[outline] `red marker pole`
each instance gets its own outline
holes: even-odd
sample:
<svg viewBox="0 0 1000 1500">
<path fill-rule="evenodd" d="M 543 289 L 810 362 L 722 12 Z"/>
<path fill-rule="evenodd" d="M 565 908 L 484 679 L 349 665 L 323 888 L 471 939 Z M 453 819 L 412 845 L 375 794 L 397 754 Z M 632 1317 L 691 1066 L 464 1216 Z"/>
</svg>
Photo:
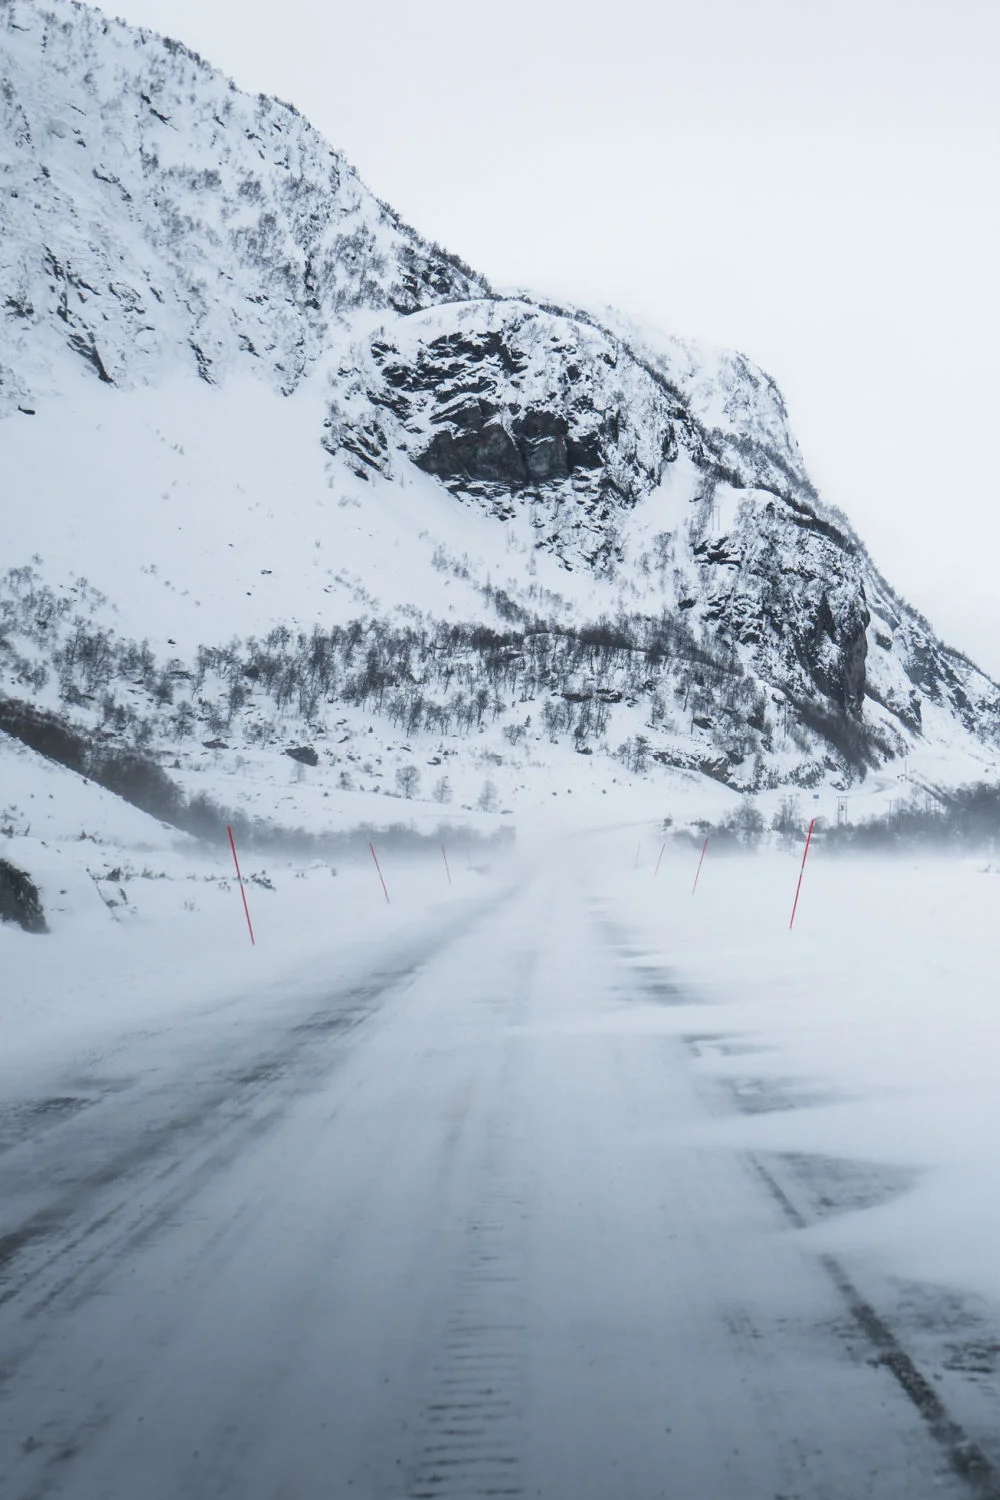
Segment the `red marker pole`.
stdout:
<svg viewBox="0 0 1000 1500">
<path fill-rule="evenodd" d="M 699 861 L 692 889 L 692 896 L 696 891 L 702 867 L 710 839 L 706 837 L 703 844 Z"/>
<path fill-rule="evenodd" d="M 654 879 L 656 878 L 665 849 L 665 841 L 661 846 L 661 847 L 654 871 Z"/>
<path fill-rule="evenodd" d="M 227 831 L 236 869 L 237 876 L 250 937 L 251 944 L 255 946 L 255 939 L 247 901 L 243 879 L 241 873 L 235 844 L 231 826 L 227 826 Z"/>
<path fill-rule="evenodd" d="M 804 850 L 789 926 L 789 931 L 793 927 L 800 895 L 806 862 L 814 830 L 815 818 L 813 818 L 810 823 Z"/>
<path fill-rule="evenodd" d="M 387 904 L 388 904 L 390 899 L 384 878 L 372 843 L 370 841 L 370 850 L 380 879 Z"/>
<path fill-rule="evenodd" d="M 451 886 L 452 882 L 449 865 L 445 848 L 442 844 L 441 849 L 449 886 Z"/>
</svg>

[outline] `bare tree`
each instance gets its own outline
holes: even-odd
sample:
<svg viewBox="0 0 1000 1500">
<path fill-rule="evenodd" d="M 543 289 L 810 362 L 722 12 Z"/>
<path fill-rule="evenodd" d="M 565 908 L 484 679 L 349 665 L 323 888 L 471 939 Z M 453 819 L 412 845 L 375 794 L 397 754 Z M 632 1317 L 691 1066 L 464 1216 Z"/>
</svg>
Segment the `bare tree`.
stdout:
<svg viewBox="0 0 1000 1500">
<path fill-rule="evenodd" d="M 490 779 L 484 782 L 477 804 L 480 810 L 488 813 L 495 811 L 498 804 L 498 796 L 496 786 Z"/>
<path fill-rule="evenodd" d="M 421 777 L 421 772 L 414 766 L 408 765 L 397 770 L 395 778 L 397 787 L 406 799 L 411 799 L 418 790 Z"/>
</svg>

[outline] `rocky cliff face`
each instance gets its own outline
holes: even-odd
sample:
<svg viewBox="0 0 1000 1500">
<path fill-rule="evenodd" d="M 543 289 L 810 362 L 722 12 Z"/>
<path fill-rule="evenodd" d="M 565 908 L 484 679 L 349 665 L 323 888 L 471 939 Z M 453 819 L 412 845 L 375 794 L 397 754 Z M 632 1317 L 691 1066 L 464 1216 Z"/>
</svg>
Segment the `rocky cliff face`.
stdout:
<svg viewBox="0 0 1000 1500">
<path fill-rule="evenodd" d="M 735 653 L 752 676 L 775 691 L 782 719 L 792 710 L 815 733 L 878 759 L 905 751 L 906 735 L 919 734 L 924 696 L 976 733 L 993 734 L 998 702 L 995 686 L 935 640 L 926 625 L 893 594 L 840 514 L 825 509 L 807 478 L 775 385 L 740 356 L 714 358 L 715 381 L 695 366 L 687 345 L 654 352 L 586 318 L 522 301 L 493 298 L 449 305 L 387 321 L 335 373 L 325 442 L 358 475 L 393 476 L 406 461 L 439 479 L 462 504 L 479 508 L 504 523 L 528 526 L 532 547 L 555 554 L 567 570 L 587 569 L 613 583 L 627 579 L 648 607 L 683 618 L 690 631 Z"/>
<path fill-rule="evenodd" d="M 106 389 L 155 385 L 185 367 L 213 386 L 240 369 L 287 396 L 309 381 L 322 385 L 325 422 L 316 430 L 342 503 L 378 510 L 416 474 L 430 477 L 456 508 L 488 520 L 496 551 L 463 569 L 482 597 L 480 625 L 574 634 L 581 653 L 557 651 L 521 691 L 602 708 L 550 716 L 550 732 L 616 739 L 606 705 L 622 703 L 645 724 L 654 761 L 702 768 L 741 787 L 859 774 L 928 740 L 997 741 L 1000 697 L 994 684 L 940 642 L 879 575 L 843 515 L 824 506 L 809 481 L 776 384 L 743 357 L 641 332 L 615 319 L 492 294 L 482 278 L 408 228 L 366 189 L 346 162 L 289 105 L 245 95 L 182 46 L 124 26 L 68 1 L 0 0 L 0 415 L 34 410 L 60 391 L 68 359 Z M 533 580 L 540 557 L 568 579 L 564 599 Z M 418 680 L 412 669 L 379 665 L 377 680 L 408 692 Z M 489 582 L 499 558 L 523 560 L 501 592 Z M 583 671 L 587 631 L 594 622 L 601 670 Z M 436 660 L 445 649 L 429 621 L 425 638 Z M 337 509 L 325 521 L 336 542 Z"/>
<path fill-rule="evenodd" d="M 482 299 L 395 321 L 354 352 L 354 358 L 337 373 L 326 444 L 332 453 L 344 451 L 359 477 L 372 468 L 390 477 L 395 459 L 407 459 L 442 482 L 459 501 L 475 504 L 503 522 L 527 513 L 537 546 L 555 552 L 566 567 L 585 566 L 606 572 L 623 559 L 618 530 L 624 517 L 657 486 L 666 465 L 676 459 L 680 442 L 697 452 L 698 436 L 686 408 L 613 337 L 585 323 L 520 302 Z"/>
</svg>

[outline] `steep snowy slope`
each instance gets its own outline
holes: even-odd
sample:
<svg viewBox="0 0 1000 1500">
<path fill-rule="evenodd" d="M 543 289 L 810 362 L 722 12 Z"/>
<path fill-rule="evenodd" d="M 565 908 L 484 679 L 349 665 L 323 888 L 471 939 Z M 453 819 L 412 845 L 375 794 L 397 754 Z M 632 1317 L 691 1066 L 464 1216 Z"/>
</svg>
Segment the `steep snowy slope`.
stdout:
<svg viewBox="0 0 1000 1500">
<path fill-rule="evenodd" d="M 306 744 L 323 750 L 308 775 L 332 793 L 427 791 L 406 774 L 410 756 L 432 766 L 435 797 L 489 810 L 561 789 L 594 792 L 676 770 L 751 792 L 788 783 L 847 786 L 904 755 L 936 783 L 989 772 L 997 755 L 1000 693 L 892 593 L 841 514 L 824 505 L 810 484 L 775 383 L 745 359 L 521 297 L 497 297 L 473 272 L 402 225 L 291 107 L 244 94 L 184 48 L 65 1 L 0 0 L 0 564 L 0 691 L 70 717 L 96 748 L 115 743 L 163 760 L 189 788 L 220 755 L 242 755 L 241 775 L 274 786 L 290 773 L 280 752 Z"/>
<path fill-rule="evenodd" d="M 184 362 L 209 381 L 219 381 L 240 359 L 254 361 L 278 389 L 289 393 L 328 346 L 332 328 L 356 307 L 413 309 L 441 299 L 481 292 L 485 284 L 418 238 L 364 188 L 349 165 L 288 104 L 242 94 L 183 46 L 108 20 L 94 9 L 63 3 L 47 8 L 18 0 L 0 4 L 4 80 L 0 92 L 0 174 L 4 191 L 0 269 L 0 299 L 6 314 L 0 396 L 5 405 L 29 403 L 53 385 L 52 353 L 68 347 L 102 380 L 122 387 L 155 379 Z"/>
</svg>

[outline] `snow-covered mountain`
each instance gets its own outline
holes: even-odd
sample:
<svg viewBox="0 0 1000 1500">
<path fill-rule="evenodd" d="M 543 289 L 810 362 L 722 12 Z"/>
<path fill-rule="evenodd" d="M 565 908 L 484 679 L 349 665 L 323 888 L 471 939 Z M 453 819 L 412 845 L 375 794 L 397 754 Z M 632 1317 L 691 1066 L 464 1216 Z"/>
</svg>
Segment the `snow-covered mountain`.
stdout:
<svg viewBox="0 0 1000 1500">
<path fill-rule="evenodd" d="M 403 224 L 291 106 L 245 94 L 185 48 L 67 1 L 0 0 L 0 562 L 0 718 L 7 733 L 38 738 L 39 714 L 62 715 L 80 738 L 80 769 L 117 749 L 164 762 L 188 793 L 227 776 L 212 792 L 274 817 L 347 819 L 371 791 L 515 810 L 544 789 L 593 792 L 678 770 L 748 792 L 787 785 L 848 787 L 902 757 L 939 785 L 992 769 L 1000 742 L 1000 691 L 891 591 L 842 514 L 823 505 L 809 481 L 776 384 L 743 357 L 636 330 L 617 318 L 493 293 L 483 278 Z M 307 748 L 294 770 L 327 805 L 304 805 L 301 781 L 277 807 L 273 773 L 282 752 Z"/>
</svg>

